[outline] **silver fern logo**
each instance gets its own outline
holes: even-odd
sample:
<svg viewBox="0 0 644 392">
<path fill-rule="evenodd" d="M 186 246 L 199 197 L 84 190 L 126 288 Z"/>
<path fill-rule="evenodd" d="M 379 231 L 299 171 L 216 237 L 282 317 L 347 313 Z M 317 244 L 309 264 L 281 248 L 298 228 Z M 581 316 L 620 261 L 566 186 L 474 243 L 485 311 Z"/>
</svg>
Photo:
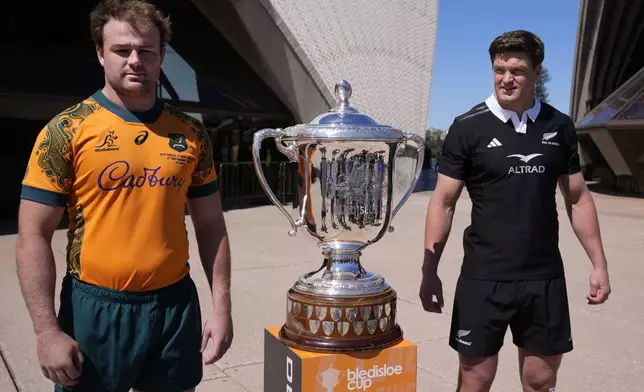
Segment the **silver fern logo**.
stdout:
<svg viewBox="0 0 644 392">
<path fill-rule="evenodd" d="M 556 132 L 552 132 L 544 133 L 542 137 L 542 144 L 552 145 L 557 146 L 560 144 L 556 141 L 551 140 L 553 139 L 557 136 L 558 132 L 554 131 Z"/>
</svg>

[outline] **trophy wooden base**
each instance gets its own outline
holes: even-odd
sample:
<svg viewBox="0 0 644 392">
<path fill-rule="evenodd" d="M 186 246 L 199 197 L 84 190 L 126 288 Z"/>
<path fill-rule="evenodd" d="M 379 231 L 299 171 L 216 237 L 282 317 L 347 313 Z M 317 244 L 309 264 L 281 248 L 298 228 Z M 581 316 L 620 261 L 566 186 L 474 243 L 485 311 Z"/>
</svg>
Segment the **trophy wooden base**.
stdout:
<svg viewBox="0 0 644 392">
<path fill-rule="evenodd" d="M 316 352 L 333 352 L 338 353 L 365 350 L 383 349 L 397 344 L 403 340 L 403 333 L 396 321 L 396 312 L 397 294 L 391 287 L 381 294 L 356 297 L 321 296 L 308 294 L 292 288 L 287 292 L 287 311 L 286 324 L 280 329 L 279 337 L 286 345 L 298 349 Z"/>
<path fill-rule="evenodd" d="M 415 392 L 417 385 L 417 346 L 409 341 L 403 340 L 392 346 L 381 350 L 372 350 L 349 353 L 321 353 L 296 349 L 285 345 L 279 337 L 280 327 L 265 328 L 264 353 L 264 392 L 338 392 L 361 391 L 396 391 Z"/>
</svg>

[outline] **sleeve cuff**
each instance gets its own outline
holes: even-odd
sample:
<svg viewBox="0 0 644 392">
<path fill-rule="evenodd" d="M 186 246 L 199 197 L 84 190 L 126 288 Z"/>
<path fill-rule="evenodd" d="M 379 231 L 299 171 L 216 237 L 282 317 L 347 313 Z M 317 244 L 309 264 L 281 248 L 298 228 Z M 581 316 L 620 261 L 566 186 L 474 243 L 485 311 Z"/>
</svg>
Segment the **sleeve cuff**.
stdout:
<svg viewBox="0 0 644 392">
<path fill-rule="evenodd" d="M 211 182 L 203 185 L 197 186 L 191 186 L 188 190 L 187 197 L 191 199 L 194 198 L 198 198 L 208 196 L 217 192 L 219 189 L 217 179 Z"/>
<path fill-rule="evenodd" d="M 26 185 L 22 185 L 22 188 L 20 198 L 23 199 L 38 202 L 44 204 L 63 207 L 66 206 L 68 197 L 67 195 Z"/>
<path fill-rule="evenodd" d="M 573 166 L 575 167 L 570 167 L 565 170 L 564 170 L 562 174 L 567 175 L 573 175 L 578 173 L 581 172 L 581 167 L 579 166 Z"/>
<path fill-rule="evenodd" d="M 439 164 L 439 166 L 438 173 L 446 176 L 456 180 L 463 181 L 465 180 L 465 175 L 461 172 L 463 171 L 457 171 L 451 170 L 448 168 Z"/>
</svg>

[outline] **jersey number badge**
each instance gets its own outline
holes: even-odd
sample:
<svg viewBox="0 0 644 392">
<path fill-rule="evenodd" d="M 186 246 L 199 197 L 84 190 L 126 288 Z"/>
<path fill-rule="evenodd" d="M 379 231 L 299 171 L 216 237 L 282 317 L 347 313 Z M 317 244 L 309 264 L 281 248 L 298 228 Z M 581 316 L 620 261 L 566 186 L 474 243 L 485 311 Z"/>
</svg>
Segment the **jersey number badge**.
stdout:
<svg viewBox="0 0 644 392">
<path fill-rule="evenodd" d="M 186 140 L 185 135 L 181 134 L 169 134 L 169 146 L 173 149 L 179 152 L 182 152 L 186 150 L 188 146 Z"/>
</svg>

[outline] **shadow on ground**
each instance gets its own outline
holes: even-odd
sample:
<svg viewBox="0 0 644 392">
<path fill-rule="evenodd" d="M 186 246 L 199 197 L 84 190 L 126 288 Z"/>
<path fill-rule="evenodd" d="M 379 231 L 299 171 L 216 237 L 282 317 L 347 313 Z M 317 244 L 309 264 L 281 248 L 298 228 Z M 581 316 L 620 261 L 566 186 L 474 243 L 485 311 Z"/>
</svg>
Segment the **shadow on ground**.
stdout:
<svg viewBox="0 0 644 392">
<path fill-rule="evenodd" d="M 588 183 L 588 187 L 591 192 L 605 195 L 637 199 L 644 199 L 644 193 L 626 192 L 627 191 L 617 189 L 617 187 L 601 183 L 600 181 L 595 183 Z"/>
</svg>

